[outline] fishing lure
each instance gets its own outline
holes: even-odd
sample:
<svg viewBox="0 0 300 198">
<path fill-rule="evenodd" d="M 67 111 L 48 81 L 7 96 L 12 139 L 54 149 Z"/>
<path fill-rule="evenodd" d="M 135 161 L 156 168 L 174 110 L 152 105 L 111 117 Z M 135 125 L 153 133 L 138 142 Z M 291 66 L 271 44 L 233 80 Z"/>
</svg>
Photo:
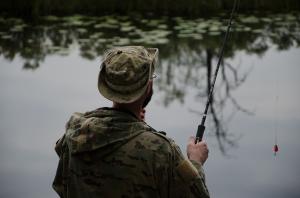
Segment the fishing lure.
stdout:
<svg viewBox="0 0 300 198">
<path fill-rule="evenodd" d="M 279 150 L 279 148 L 277 144 L 276 143 L 273 147 L 274 156 L 276 156 L 276 155 Z"/>
</svg>

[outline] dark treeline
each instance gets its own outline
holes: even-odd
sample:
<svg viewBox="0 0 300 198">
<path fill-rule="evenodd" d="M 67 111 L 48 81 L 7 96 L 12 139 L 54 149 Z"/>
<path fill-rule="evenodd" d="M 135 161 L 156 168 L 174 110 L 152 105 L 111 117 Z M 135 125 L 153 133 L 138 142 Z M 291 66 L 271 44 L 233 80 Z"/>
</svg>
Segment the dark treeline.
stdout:
<svg viewBox="0 0 300 198">
<path fill-rule="evenodd" d="M 76 13 L 78 14 L 93 15 L 103 15 L 116 13 L 126 15 L 134 13 L 145 14 L 151 14 L 157 16 L 164 15 L 175 16 L 187 16 L 192 17 L 198 16 L 211 15 L 221 11 L 227 10 L 231 8 L 233 4 L 233 0 L 121 0 L 123 1 L 117 0 L 10 0 L 6 1 L 0 1 L 0 12 L 7 15 L 28 18 L 33 18 L 35 19 L 40 16 L 49 15 L 68 15 Z M 262 11 L 285 12 L 296 10 L 300 10 L 300 0 L 241 0 L 239 8 L 242 12 Z"/>
</svg>

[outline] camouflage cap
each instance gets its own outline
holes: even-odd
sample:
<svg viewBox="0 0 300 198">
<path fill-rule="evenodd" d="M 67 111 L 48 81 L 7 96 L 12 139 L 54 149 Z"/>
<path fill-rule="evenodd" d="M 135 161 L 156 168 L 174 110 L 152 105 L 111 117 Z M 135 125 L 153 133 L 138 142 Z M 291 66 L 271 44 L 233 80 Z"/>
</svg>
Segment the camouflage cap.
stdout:
<svg viewBox="0 0 300 198">
<path fill-rule="evenodd" d="M 125 46 L 123 47 L 116 47 L 108 50 L 104 57 L 98 79 L 98 88 L 100 93 L 106 98 L 112 101 L 120 103 L 130 103 L 135 101 L 142 96 L 145 92 L 150 78 L 153 74 L 158 57 L 158 48 L 145 48 L 141 46 Z"/>
</svg>

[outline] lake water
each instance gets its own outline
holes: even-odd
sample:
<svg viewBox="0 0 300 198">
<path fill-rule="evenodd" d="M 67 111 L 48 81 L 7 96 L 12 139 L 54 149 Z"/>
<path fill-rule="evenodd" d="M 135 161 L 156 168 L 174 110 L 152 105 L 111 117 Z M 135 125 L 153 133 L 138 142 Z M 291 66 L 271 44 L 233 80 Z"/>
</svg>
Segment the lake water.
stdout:
<svg viewBox="0 0 300 198">
<path fill-rule="evenodd" d="M 158 19 L 144 18 L 140 16 L 127 17 L 117 16 L 90 17 L 75 15 L 77 16 L 59 18 L 52 16 L 46 17 L 36 24 L 29 24 L 19 19 L 0 18 L 0 155 L 0 197 L 7 198 L 45 198 L 58 197 L 51 187 L 58 161 L 54 148 L 55 142 L 64 132 L 64 126 L 70 115 L 76 111 L 83 112 L 104 106 L 111 106 L 110 102 L 101 97 L 97 90 L 97 78 L 103 52 L 109 47 L 121 45 L 144 45 L 148 47 L 158 47 L 160 51 L 160 63 L 156 71 L 158 78 L 155 79 L 153 99 L 147 108 L 146 121 L 157 130 L 163 130 L 178 143 L 184 152 L 187 139 L 190 135 L 195 135 L 207 97 L 207 92 L 216 64 L 218 51 L 226 28 L 226 15 L 207 18 L 188 19 L 163 17 Z M 218 76 L 212 109 L 209 114 L 206 133 L 204 137 L 210 149 L 209 158 L 204 166 L 211 197 L 230 198 L 250 198 L 256 197 L 269 198 L 300 198 L 300 159 L 299 155 L 300 125 L 300 94 L 299 90 L 300 78 L 300 17 L 300 13 L 280 14 L 258 14 L 252 15 L 239 15 L 227 46 L 223 65 Z M 272 150 L 276 136 L 279 147 L 279 151 L 275 157 Z"/>
</svg>

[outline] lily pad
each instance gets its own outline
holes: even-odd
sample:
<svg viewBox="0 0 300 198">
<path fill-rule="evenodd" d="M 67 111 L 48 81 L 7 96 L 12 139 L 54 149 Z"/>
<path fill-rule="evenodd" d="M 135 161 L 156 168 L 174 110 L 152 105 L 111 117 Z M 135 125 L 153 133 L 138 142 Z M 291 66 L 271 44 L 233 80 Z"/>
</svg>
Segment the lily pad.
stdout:
<svg viewBox="0 0 300 198">
<path fill-rule="evenodd" d="M 106 23 L 111 24 L 119 24 L 119 21 L 111 17 L 107 17 L 106 19 Z"/>
<path fill-rule="evenodd" d="M 11 32 L 22 32 L 23 30 L 23 26 L 21 25 L 17 25 L 10 29 Z"/>
<path fill-rule="evenodd" d="M 272 21 L 272 19 L 271 18 L 264 17 L 260 19 L 262 20 L 261 21 L 268 23 L 271 23 Z"/>
<path fill-rule="evenodd" d="M 221 34 L 221 32 L 208 32 L 208 35 L 213 36 L 217 36 Z"/>
<path fill-rule="evenodd" d="M 210 26 L 209 25 L 209 24 L 205 22 L 200 22 L 202 23 L 197 24 L 196 29 L 204 29 Z"/>
<path fill-rule="evenodd" d="M 68 31 L 64 29 L 61 29 L 57 31 L 62 34 L 66 34 Z"/>
<path fill-rule="evenodd" d="M 178 22 L 182 22 L 183 20 L 183 18 L 181 17 L 174 17 L 173 19 Z"/>
<path fill-rule="evenodd" d="M 59 46 L 49 46 L 48 50 L 51 52 L 57 52 L 61 50 L 63 48 Z"/>
<path fill-rule="evenodd" d="M 97 39 L 103 36 L 103 33 L 101 32 L 97 32 L 99 33 L 95 33 L 91 35 L 90 36 L 91 39 Z"/>
<path fill-rule="evenodd" d="M 244 28 L 242 27 L 235 27 L 233 31 L 238 32 L 243 32 L 244 30 Z"/>
<path fill-rule="evenodd" d="M 173 32 L 166 30 L 155 30 L 150 32 L 153 33 L 155 36 L 160 37 L 165 37 L 171 34 Z"/>
<path fill-rule="evenodd" d="M 262 29 L 255 29 L 253 30 L 252 31 L 252 32 L 257 34 L 261 34 L 265 31 Z"/>
<path fill-rule="evenodd" d="M 165 24 L 161 24 L 156 27 L 159 29 L 167 29 L 169 27 Z"/>
<path fill-rule="evenodd" d="M 240 19 L 242 23 L 259 23 L 259 19 L 257 17 L 253 16 L 250 16 L 246 17 L 241 17 Z"/>
<path fill-rule="evenodd" d="M 85 24 L 85 22 L 78 20 L 74 20 L 72 21 L 68 21 L 68 24 L 71 26 L 84 26 Z"/>
<path fill-rule="evenodd" d="M 142 19 L 140 22 L 145 24 L 149 22 L 148 21 L 147 19 Z"/>
<path fill-rule="evenodd" d="M 155 44 L 165 44 L 169 43 L 169 39 L 165 38 L 159 38 L 155 39 L 156 40 L 152 43 Z"/>
<path fill-rule="evenodd" d="M 184 27 L 179 25 L 177 25 L 173 27 L 175 30 L 179 30 L 184 29 Z"/>
<path fill-rule="evenodd" d="M 212 32 L 216 32 L 220 31 L 220 26 L 216 25 L 213 25 L 209 27 L 209 31 Z"/>
<path fill-rule="evenodd" d="M 122 26 L 120 30 L 124 32 L 129 32 L 135 29 L 137 27 L 133 26 L 124 26 L 123 28 Z"/>
<path fill-rule="evenodd" d="M 203 38 L 204 37 L 200 34 L 193 34 L 192 37 L 193 39 L 198 40 L 202 40 Z"/>
<path fill-rule="evenodd" d="M 77 40 L 79 41 L 77 42 L 82 43 L 86 43 L 90 42 L 90 39 L 86 39 L 82 38 Z"/>
<path fill-rule="evenodd" d="M 61 20 L 56 16 L 48 15 L 50 16 L 47 16 L 43 17 L 44 20 L 49 21 L 56 21 Z"/>
<path fill-rule="evenodd" d="M 165 23 L 163 22 L 165 21 L 152 19 L 148 21 L 149 22 L 145 24 L 148 26 L 155 27 L 159 25 L 160 24 Z"/>
<path fill-rule="evenodd" d="M 9 23 L 20 24 L 24 24 L 24 21 L 22 19 L 18 18 L 11 18 L 7 19 L 8 24 Z"/>
<path fill-rule="evenodd" d="M 286 18 L 286 20 L 290 21 L 294 21 L 297 20 L 296 16 L 289 14 L 287 14 L 285 18 Z"/>
<path fill-rule="evenodd" d="M 197 29 L 196 32 L 202 34 L 209 32 L 205 29 Z"/>
<path fill-rule="evenodd" d="M 194 30 L 192 29 L 182 29 L 184 30 L 180 30 L 179 33 L 180 34 L 189 34 L 194 33 Z"/>
<path fill-rule="evenodd" d="M 77 28 L 76 31 L 80 33 L 84 33 L 88 32 L 88 30 L 84 28 Z"/>
<path fill-rule="evenodd" d="M 127 16 L 120 16 L 118 17 L 119 19 L 124 21 L 129 19 L 129 17 Z"/>
<path fill-rule="evenodd" d="M 127 38 L 121 38 L 117 41 L 112 43 L 115 45 L 122 46 L 130 44 L 130 40 Z"/>
<path fill-rule="evenodd" d="M 73 15 L 71 16 L 67 16 L 62 18 L 63 20 L 68 21 L 79 21 L 83 19 L 85 17 L 82 15 Z"/>
<path fill-rule="evenodd" d="M 115 29 L 119 27 L 120 26 L 116 25 L 105 23 L 99 23 L 101 24 L 96 24 L 95 23 L 94 28 L 98 29 L 103 28 L 111 29 Z"/>
<path fill-rule="evenodd" d="M 290 23 L 287 21 L 277 21 L 274 23 L 278 26 L 288 26 Z"/>
<path fill-rule="evenodd" d="M 135 31 L 131 32 L 129 32 L 128 35 L 134 37 L 134 36 L 138 36 L 138 33 Z"/>
<path fill-rule="evenodd" d="M 198 23 L 202 23 L 206 20 L 203 18 L 198 18 L 194 20 Z"/>
<path fill-rule="evenodd" d="M 101 43 L 102 44 L 107 42 L 107 39 L 103 38 L 99 38 L 98 40 L 97 38 L 97 43 Z"/>
<path fill-rule="evenodd" d="M 123 27 L 133 26 L 131 25 L 133 24 L 129 21 L 125 21 L 127 22 L 118 23 Z"/>
<path fill-rule="evenodd" d="M 1 35 L 1 38 L 7 40 L 14 38 L 10 35 Z"/>
<path fill-rule="evenodd" d="M 134 43 L 139 43 L 137 44 L 144 43 L 145 39 L 141 38 L 137 38 L 139 39 L 132 39 L 133 44 Z"/>
<path fill-rule="evenodd" d="M 244 27 L 243 30 L 244 32 L 248 32 L 252 30 L 251 29 L 250 27 Z"/>
<path fill-rule="evenodd" d="M 177 37 L 180 38 L 190 38 L 192 36 L 189 34 L 184 34 L 181 33 L 177 34 Z"/>
<path fill-rule="evenodd" d="M 277 15 L 273 17 L 273 20 L 276 21 L 283 21 L 283 17 L 278 15 Z"/>
</svg>

